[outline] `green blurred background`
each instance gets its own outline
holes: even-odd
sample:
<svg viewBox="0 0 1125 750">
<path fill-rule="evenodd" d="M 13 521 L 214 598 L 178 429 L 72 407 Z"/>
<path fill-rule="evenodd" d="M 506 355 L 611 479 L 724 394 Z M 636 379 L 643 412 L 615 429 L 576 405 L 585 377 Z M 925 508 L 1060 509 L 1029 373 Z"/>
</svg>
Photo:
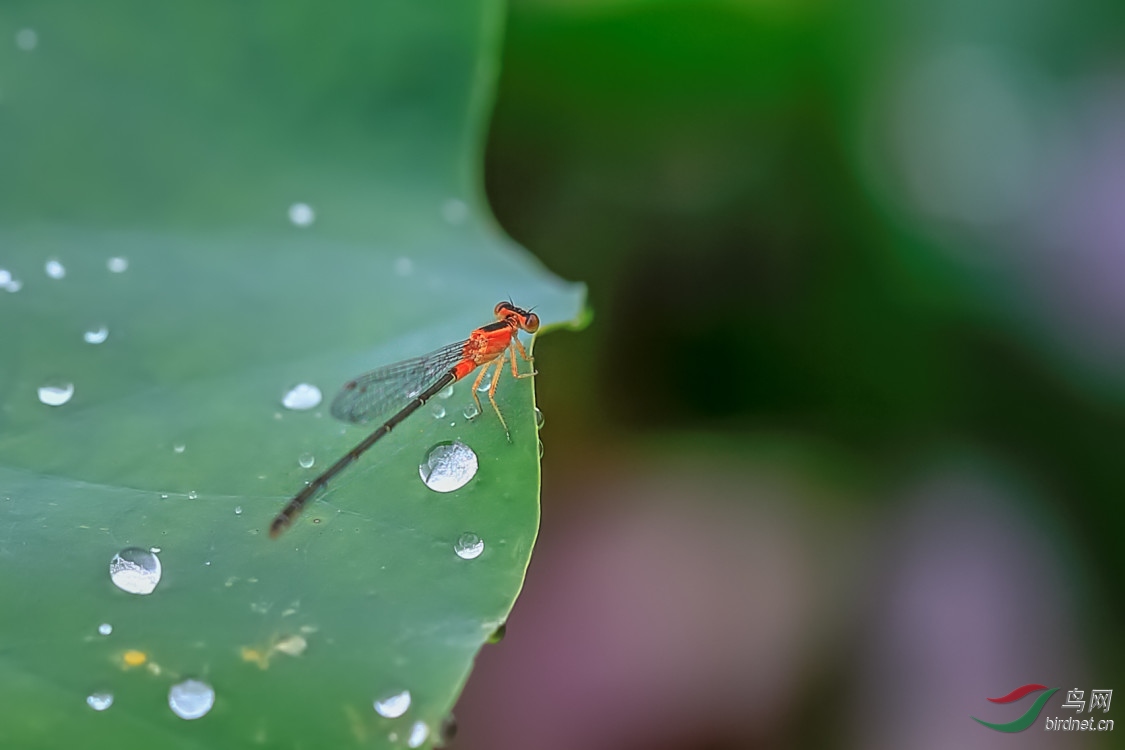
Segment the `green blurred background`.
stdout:
<svg viewBox="0 0 1125 750">
<path fill-rule="evenodd" d="M 549 335 L 536 346 L 540 406 L 546 414 L 542 537 L 503 645 L 484 652 L 457 710 L 463 748 L 1111 747 L 1121 732 L 1046 733 L 1042 719 L 1076 715 L 1061 707 L 1065 690 L 1113 689 L 1123 684 L 1122 526 L 1125 410 L 1125 6 L 1110 0 L 858 1 L 796 0 L 512 0 L 486 163 L 488 197 L 502 226 L 561 276 L 588 281 L 596 324 L 580 335 Z M 1029 682 L 1063 688 L 1031 729 L 1013 737 L 977 726 L 970 715 L 999 723 L 1017 719 L 1033 699 L 1005 706 L 987 702 Z"/>
</svg>

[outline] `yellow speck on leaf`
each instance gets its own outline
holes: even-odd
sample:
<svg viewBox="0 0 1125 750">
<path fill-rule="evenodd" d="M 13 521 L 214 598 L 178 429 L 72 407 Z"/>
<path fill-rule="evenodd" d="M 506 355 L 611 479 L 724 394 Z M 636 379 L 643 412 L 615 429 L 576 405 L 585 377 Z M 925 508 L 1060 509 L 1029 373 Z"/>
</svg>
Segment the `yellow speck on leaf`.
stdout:
<svg viewBox="0 0 1125 750">
<path fill-rule="evenodd" d="M 138 650 L 129 650 L 124 653 L 122 657 L 124 664 L 128 667 L 135 667 L 143 665 L 147 660 L 147 654 Z"/>
</svg>

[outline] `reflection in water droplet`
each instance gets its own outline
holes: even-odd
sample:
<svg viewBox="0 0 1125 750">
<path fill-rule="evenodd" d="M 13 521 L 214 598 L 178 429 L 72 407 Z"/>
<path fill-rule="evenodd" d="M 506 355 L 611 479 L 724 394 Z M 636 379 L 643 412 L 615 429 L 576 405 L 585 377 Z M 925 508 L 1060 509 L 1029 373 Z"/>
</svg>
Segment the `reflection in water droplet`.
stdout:
<svg viewBox="0 0 1125 750">
<path fill-rule="evenodd" d="M 48 276 L 53 279 L 60 279 L 64 278 L 66 274 L 66 270 L 63 264 L 56 259 L 49 259 L 45 265 L 45 271 Z"/>
<path fill-rule="evenodd" d="M 443 419 L 446 414 L 446 410 L 444 406 L 439 404 L 433 406 L 431 410 L 433 415 L 437 419 Z"/>
<path fill-rule="evenodd" d="M 25 51 L 33 51 L 38 46 L 38 35 L 36 31 L 30 28 L 26 28 L 18 31 L 16 35 L 16 44 L 19 49 Z"/>
<path fill-rule="evenodd" d="M 101 623 L 98 628 L 98 632 L 103 635 L 109 635 L 112 633 L 113 629 L 112 625 L 108 623 Z"/>
<path fill-rule="evenodd" d="M 51 406 L 60 406 L 67 403 L 73 395 L 74 391 L 74 383 L 50 383 L 38 388 L 38 398 L 43 404 Z"/>
<path fill-rule="evenodd" d="M 243 511 L 241 506 L 235 506 L 234 511 L 235 515 L 241 515 Z"/>
<path fill-rule="evenodd" d="M 173 451 L 178 454 L 182 454 L 186 449 L 186 445 L 182 443 L 178 443 L 173 446 Z"/>
<path fill-rule="evenodd" d="M 481 393 L 485 392 L 489 390 L 492 384 L 493 379 L 493 375 L 490 374 L 484 378 L 481 383 L 476 390 Z"/>
<path fill-rule="evenodd" d="M 450 385 L 438 392 L 437 397 L 443 399 L 447 399 L 451 397 L 454 393 L 454 385 Z"/>
<path fill-rule="evenodd" d="M 306 469 L 314 467 L 315 462 L 315 457 L 310 453 L 303 453 L 298 458 L 298 462 L 301 467 Z"/>
<path fill-rule="evenodd" d="M 468 216 L 469 210 L 467 205 L 463 200 L 452 198 L 445 201 L 442 207 L 442 215 L 446 222 L 450 224 L 461 224 Z"/>
<path fill-rule="evenodd" d="M 96 328 L 91 328 L 84 332 L 83 337 L 85 342 L 91 344 L 100 344 L 107 340 L 108 334 L 108 329 L 104 324 Z"/>
<path fill-rule="evenodd" d="M 110 272 L 115 273 L 123 273 L 128 269 L 129 263 L 127 259 L 123 257 L 112 257 L 107 260 L 107 267 Z"/>
<path fill-rule="evenodd" d="M 478 458 L 471 448 L 459 441 L 439 443 L 430 450 L 423 463 L 419 465 L 420 476 L 427 487 L 438 492 L 451 492 L 462 487 L 472 479 L 478 468 Z"/>
<path fill-rule="evenodd" d="M 302 383 L 295 386 L 286 393 L 282 400 L 282 404 L 287 408 L 293 410 L 306 410 L 314 408 L 321 403 L 322 395 L 318 387 L 306 383 Z"/>
<path fill-rule="evenodd" d="M 198 498 L 198 494 L 196 491 L 192 490 L 193 491 L 189 491 L 187 495 L 188 499 L 192 499 L 193 500 Z"/>
<path fill-rule="evenodd" d="M 289 219 L 295 226 L 302 227 L 306 227 L 311 225 L 315 219 L 315 213 L 309 205 L 304 203 L 295 203 L 290 206 L 288 212 Z"/>
<path fill-rule="evenodd" d="M 542 411 L 537 407 L 535 407 L 534 412 L 536 427 L 538 428 L 542 428 L 545 420 Z"/>
<path fill-rule="evenodd" d="M 465 418 L 471 420 L 480 415 L 480 411 L 477 407 L 475 403 L 471 403 L 465 407 L 462 412 Z"/>
<path fill-rule="evenodd" d="M 457 540 L 454 546 L 454 550 L 458 557 L 462 559 L 469 560 L 474 559 L 482 554 L 485 545 L 483 540 L 477 534 L 470 532 L 464 532 Z"/>
<path fill-rule="evenodd" d="M 86 696 L 86 702 L 88 706 L 96 711 L 104 711 L 112 706 L 114 699 L 112 693 L 106 692 L 96 692 Z"/>
<path fill-rule="evenodd" d="M 410 732 L 407 743 L 409 748 L 418 748 L 425 742 L 429 735 L 430 729 L 423 721 L 416 721 L 413 725 Z"/>
<path fill-rule="evenodd" d="M 374 708 L 377 713 L 386 718 L 397 718 L 401 716 L 408 710 L 411 703 L 411 696 L 409 690 L 405 690 L 401 692 L 373 702 Z"/>
<path fill-rule="evenodd" d="M 188 720 L 192 720 L 200 718 L 208 713 L 214 705 L 215 693 L 212 687 L 206 683 L 198 680 L 189 679 L 170 687 L 168 702 L 172 711 L 181 718 Z"/>
<path fill-rule="evenodd" d="M 161 565 L 157 556 L 150 551 L 134 547 L 129 547 L 115 554 L 110 563 L 110 578 L 116 586 L 126 592 L 141 595 L 151 594 L 159 582 L 162 574 Z"/>
</svg>

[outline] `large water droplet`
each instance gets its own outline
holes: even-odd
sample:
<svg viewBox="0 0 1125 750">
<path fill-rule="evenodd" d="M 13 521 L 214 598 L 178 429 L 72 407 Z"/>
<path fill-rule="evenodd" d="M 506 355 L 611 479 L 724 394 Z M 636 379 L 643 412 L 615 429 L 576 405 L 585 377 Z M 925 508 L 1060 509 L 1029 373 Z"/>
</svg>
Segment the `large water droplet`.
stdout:
<svg viewBox="0 0 1125 750">
<path fill-rule="evenodd" d="M 103 325 L 96 328 L 91 328 L 84 332 L 83 338 L 86 343 L 93 344 L 100 344 L 106 341 L 109 332 L 107 326 Z"/>
<path fill-rule="evenodd" d="M 295 226 L 302 227 L 310 226 L 315 221 L 315 212 L 308 204 L 302 203 L 295 203 L 290 206 L 288 212 L 289 219 Z"/>
<path fill-rule="evenodd" d="M 403 690 L 402 692 L 377 700 L 373 703 L 375 711 L 385 718 L 397 718 L 401 716 L 409 709 L 411 702 L 411 696 L 409 690 Z"/>
<path fill-rule="evenodd" d="M 73 395 L 74 391 L 74 383 L 66 382 L 68 383 L 48 383 L 38 388 L 38 398 L 43 404 L 51 406 L 60 406 L 67 403 Z"/>
<path fill-rule="evenodd" d="M 314 408 L 321 403 L 322 398 L 322 394 L 319 388 L 313 385 L 305 383 L 300 383 L 288 391 L 284 396 L 281 403 L 287 408 L 293 410 L 306 410 Z"/>
<path fill-rule="evenodd" d="M 123 257 L 116 256 L 108 259 L 107 262 L 107 267 L 110 272 L 115 273 L 123 273 L 128 269 L 129 263 L 127 259 Z"/>
<path fill-rule="evenodd" d="M 16 35 L 16 44 L 19 49 L 23 51 L 32 51 L 37 48 L 38 42 L 38 35 L 36 31 L 30 28 L 26 28 L 18 31 Z"/>
<path fill-rule="evenodd" d="M 193 490 L 188 492 L 187 497 L 189 499 L 193 500 L 198 498 L 198 494 L 197 491 Z"/>
<path fill-rule="evenodd" d="M 429 735 L 430 731 L 428 725 L 421 721 L 416 721 L 413 725 L 410 732 L 407 743 L 409 748 L 418 748 L 425 742 Z"/>
<path fill-rule="evenodd" d="M 108 623 L 103 623 L 99 625 L 98 630 L 99 634 L 106 635 L 108 636 L 112 633 L 113 629 L 112 625 Z"/>
<path fill-rule="evenodd" d="M 446 411 L 445 407 L 439 404 L 437 404 L 432 406 L 431 411 L 433 415 L 436 419 L 442 419 L 446 416 Z"/>
<path fill-rule="evenodd" d="M 455 225 L 463 223 L 470 213 L 467 205 L 463 200 L 452 198 L 445 201 L 442 207 L 442 215 L 447 223 Z"/>
<path fill-rule="evenodd" d="M 477 534 L 470 532 L 463 532 L 454 544 L 454 551 L 460 559 L 470 560 L 480 556 L 484 550 L 485 545 L 483 539 Z"/>
<path fill-rule="evenodd" d="M 236 515 L 241 515 L 243 511 L 242 507 L 237 505 L 234 509 L 235 516 Z"/>
<path fill-rule="evenodd" d="M 63 264 L 58 259 L 49 259 L 45 265 L 45 271 L 48 276 L 53 279 L 60 279 L 64 278 L 66 274 L 66 270 Z"/>
<path fill-rule="evenodd" d="M 207 714 L 213 707 L 215 699 L 214 689 L 207 683 L 193 679 L 188 679 L 171 687 L 169 691 L 168 702 L 172 711 L 181 718 L 188 720 L 192 720 L 200 718 Z"/>
<path fill-rule="evenodd" d="M 113 694 L 108 692 L 96 692 L 86 696 L 86 702 L 88 706 L 96 711 L 104 711 L 112 706 L 114 699 Z"/>
<path fill-rule="evenodd" d="M 301 467 L 306 469 L 314 467 L 315 462 L 315 457 L 310 453 L 303 453 L 298 458 L 298 462 Z"/>
<path fill-rule="evenodd" d="M 459 441 L 437 443 L 419 466 L 420 477 L 427 487 L 438 492 L 451 492 L 462 487 L 472 479 L 478 469 L 478 458 L 471 448 Z"/>
<path fill-rule="evenodd" d="M 443 399 L 447 399 L 451 397 L 454 393 L 454 385 L 451 384 L 445 388 L 440 391 L 437 395 L 437 397 Z"/>
<path fill-rule="evenodd" d="M 465 418 L 471 420 L 480 415 L 480 410 L 475 403 L 471 403 L 465 407 L 462 412 Z"/>
<path fill-rule="evenodd" d="M 159 582 L 162 574 L 161 565 L 158 557 L 150 551 L 134 547 L 129 547 L 115 554 L 110 563 L 110 574 L 112 582 L 119 588 L 129 593 L 144 595 L 151 594 Z"/>
<path fill-rule="evenodd" d="M 534 412 L 536 427 L 538 428 L 542 428 L 544 424 L 545 420 L 544 416 L 541 410 L 537 407 L 535 407 Z"/>
</svg>

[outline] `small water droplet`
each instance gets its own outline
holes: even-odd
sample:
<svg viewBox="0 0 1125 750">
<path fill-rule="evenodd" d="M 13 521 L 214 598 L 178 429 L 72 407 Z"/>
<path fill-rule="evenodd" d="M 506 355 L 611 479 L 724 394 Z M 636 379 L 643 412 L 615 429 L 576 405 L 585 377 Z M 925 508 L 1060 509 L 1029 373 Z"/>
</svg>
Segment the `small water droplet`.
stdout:
<svg viewBox="0 0 1125 750">
<path fill-rule="evenodd" d="M 310 453 L 303 453 L 298 458 L 298 462 L 301 467 L 306 469 L 314 467 L 315 462 L 315 457 Z"/>
<path fill-rule="evenodd" d="M 207 714 L 213 707 L 215 699 L 214 689 L 207 683 L 193 679 L 189 679 L 172 686 L 169 691 L 168 702 L 171 709 L 177 716 L 186 720 L 192 720 L 200 718 Z"/>
<path fill-rule="evenodd" d="M 543 442 L 541 439 L 537 441 L 538 443 L 538 457 L 541 458 L 544 456 L 544 451 L 545 451 Z"/>
<path fill-rule="evenodd" d="M 155 546 L 151 547 L 150 547 L 149 551 L 154 554 L 159 554 L 163 550 L 159 547 Z"/>
<path fill-rule="evenodd" d="M 241 515 L 243 511 L 241 506 L 235 506 L 234 511 L 235 515 Z"/>
<path fill-rule="evenodd" d="M 7 292 L 12 293 L 18 292 L 22 287 L 22 282 L 17 279 L 11 278 L 9 273 L 7 280 L 0 284 L 0 287 L 4 288 Z"/>
<path fill-rule="evenodd" d="M 173 451 L 178 454 L 182 454 L 186 449 L 186 445 L 183 443 L 178 443 L 173 445 Z"/>
<path fill-rule="evenodd" d="M 434 405 L 431 410 L 433 415 L 436 419 L 443 419 L 446 415 L 446 411 L 445 407 L 439 404 L 440 405 Z"/>
<path fill-rule="evenodd" d="M 109 332 L 107 326 L 103 325 L 96 328 L 91 328 L 84 332 L 83 338 L 86 343 L 93 344 L 100 344 L 106 341 Z"/>
<path fill-rule="evenodd" d="M 437 443 L 419 466 L 420 477 L 427 487 L 438 492 L 451 492 L 462 487 L 472 479 L 478 468 L 478 457 L 470 447 L 459 441 Z"/>
<path fill-rule="evenodd" d="M 116 256 L 108 259 L 107 262 L 107 267 L 110 272 L 115 273 L 123 273 L 128 269 L 129 263 L 127 259 L 123 257 Z"/>
<path fill-rule="evenodd" d="M 115 554 L 110 563 L 110 576 L 113 583 L 119 588 L 129 593 L 144 595 L 151 594 L 159 582 L 162 572 L 159 558 L 153 552 L 131 546 Z"/>
<path fill-rule="evenodd" d="M 447 399 L 451 397 L 454 393 L 454 385 L 450 385 L 438 392 L 437 397 L 443 399 Z"/>
<path fill-rule="evenodd" d="M 315 212 L 308 204 L 302 203 L 294 203 L 289 207 L 288 214 L 290 220 L 295 226 L 302 227 L 308 227 L 315 221 Z"/>
<path fill-rule="evenodd" d="M 108 692 L 96 692 L 86 696 L 86 702 L 89 707 L 96 711 L 104 711 L 112 706 L 114 699 L 113 694 Z"/>
<path fill-rule="evenodd" d="M 442 208 L 442 216 L 447 223 L 456 225 L 463 223 L 470 213 L 467 205 L 464 201 L 454 198 L 450 198 L 443 203 Z"/>
<path fill-rule="evenodd" d="M 11 282 L 12 278 L 11 273 L 6 269 L 0 267 L 0 286 L 5 286 Z"/>
<path fill-rule="evenodd" d="M 413 262 L 410 258 L 404 257 L 400 257 L 395 262 L 395 271 L 398 276 L 410 276 L 413 272 Z"/>
<path fill-rule="evenodd" d="M 449 745 L 456 735 L 458 731 L 458 725 L 456 717 L 450 712 L 442 721 L 440 728 L 440 745 Z"/>
<path fill-rule="evenodd" d="M 160 499 L 168 499 L 169 497 L 170 496 L 166 493 L 161 493 L 160 497 L 162 498 Z"/>
<path fill-rule="evenodd" d="M 403 690 L 402 692 L 374 701 L 373 705 L 376 712 L 386 718 L 397 718 L 401 716 L 409 709 L 411 702 L 411 696 L 409 690 Z"/>
<path fill-rule="evenodd" d="M 490 374 L 482 380 L 481 384 L 477 387 L 477 391 L 482 393 L 488 391 L 491 387 L 494 375 Z"/>
<path fill-rule="evenodd" d="M 193 491 L 189 491 L 187 495 L 188 499 L 192 499 L 193 500 L 198 498 L 198 494 L 196 491 L 192 490 Z"/>
<path fill-rule="evenodd" d="M 305 383 L 300 383 L 289 390 L 284 396 L 282 400 L 282 405 L 291 410 L 306 410 L 314 408 L 321 403 L 322 398 L 322 394 L 319 388 L 313 385 Z"/>
<path fill-rule="evenodd" d="M 458 557 L 462 559 L 469 560 L 474 559 L 480 556 L 484 550 L 485 543 L 477 534 L 470 532 L 465 532 L 459 537 L 454 545 L 454 550 Z"/>
<path fill-rule="evenodd" d="M 501 642 L 506 635 L 506 622 L 499 625 L 488 638 L 488 643 L 493 644 Z"/>
<path fill-rule="evenodd" d="M 465 418 L 471 420 L 480 415 L 480 411 L 474 402 L 464 408 L 462 412 Z"/>
<path fill-rule="evenodd" d="M 425 742 L 429 735 L 430 731 L 428 725 L 421 721 L 416 721 L 413 725 L 410 732 L 407 743 L 409 748 L 418 748 Z"/>
<path fill-rule="evenodd" d="M 48 383 L 38 388 L 38 398 L 44 404 L 50 406 L 60 406 L 65 404 L 72 398 L 74 391 L 74 383 Z"/>
<path fill-rule="evenodd" d="M 66 274 L 66 270 L 63 264 L 58 259 L 49 259 L 45 265 L 45 271 L 48 276 L 53 279 L 60 279 L 64 278 Z"/>
<path fill-rule="evenodd" d="M 541 410 L 537 407 L 535 407 L 534 412 L 535 419 L 535 423 L 537 428 L 542 428 L 544 424 L 545 419 L 543 414 Z"/>
<path fill-rule="evenodd" d="M 99 625 L 98 630 L 99 634 L 104 635 L 109 635 L 112 633 L 113 629 L 112 625 L 108 623 L 103 623 Z"/>
<path fill-rule="evenodd" d="M 18 31 L 15 38 L 17 47 L 24 51 L 33 51 L 38 46 L 38 35 L 36 31 L 30 28 L 26 28 Z"/>
</svg>

